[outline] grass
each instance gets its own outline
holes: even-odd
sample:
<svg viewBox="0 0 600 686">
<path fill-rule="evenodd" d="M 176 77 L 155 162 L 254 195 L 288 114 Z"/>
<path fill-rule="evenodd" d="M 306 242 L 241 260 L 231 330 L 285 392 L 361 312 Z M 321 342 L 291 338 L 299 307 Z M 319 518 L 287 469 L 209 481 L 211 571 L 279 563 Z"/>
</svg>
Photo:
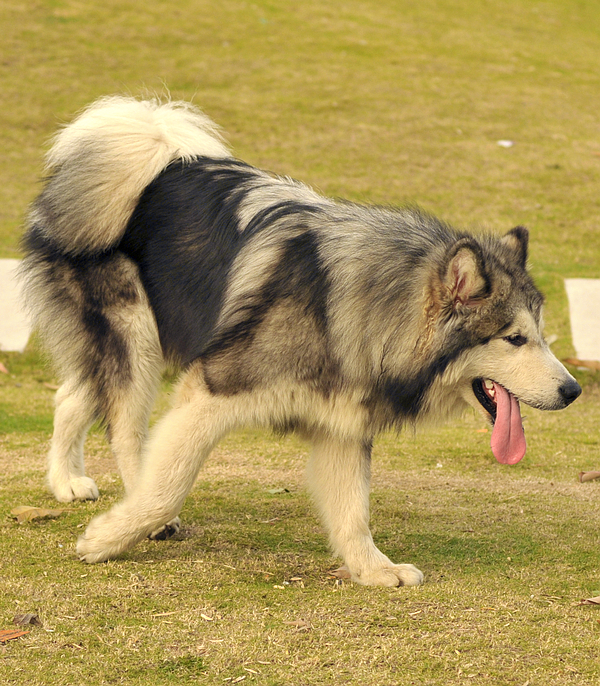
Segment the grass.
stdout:
<svg viewBox="0 0 600 686">
<path fill-rule="evenodd" d="M 428 581 L 419 589 L 368 589 L 338 582 L 326 573 L 335 565 L 301 484 L 306 447 L 292 437 L 280 439 L 258 432 L 235 433 L 219 446 L 185 505 L 183 532 L 167 543 L 144 542 L 118 561 L 86 568 L 74 558 L 74 541 L 91 517 L 120 498 L 120 481 L 99 428 L 88 439 L 89 469 L 103 491 L 98 503 L 76 503 L 57 519 L 17 525 L 8 513 L 18 504 L 56 506 L 44 486 L 44 465 L 52 419 L 53 379 L 34 345 L 23 355 L 0 353 L 11 375 L 0 374 L 0 628 L 8 628 L 15 613 L 38 612 L 44 625 L 0 648 L 0 681 L 30 685 L 232 683 L 287 684 L 507 684 L 537 686 L 598 683 L 598 608 L 578 605 L 580 598 L 600 595 L 598 485 L 577 483 L 578 471 L 599 468 L 600 376 L 576 372 L 585 389 L 575 406 L 559 414 L 527 411 L 528 456 L 511 470 L 489 462 L 489 437 L 475 418 L 422 435 L 384 436 L 376 443 L 372 507 L 374 536 L 393 559 L 418 564 Z M 173 97 L 194 100 L 223 127 L 237 155 L 257 165 L 304 180 L 326 193 L 366 202 L 417 203 L 461 228 L 503 231 L 522 223 L 531 229 L 531 268 L 547 297 L 547 333 L 558 337 L 553 349 L 561 358 L 572 354 L 563 278 L 600 276 L 600 144 L 597 127 L 600 5 L 572 0 L 502 0 L 420 0 L 281 3 L 243 0 L 165 2 L 52 0 L 26 4 L 8 0 L 0 7 L 3 101 L 0 117 L 0 257 L 15 257 L 25 209 L 39 189 L 43 150 L 58 125 L 100 94 L 170 90 Z M 509 150 L 496 145 L 501 138 L 515 141 Z"/>
<path fill-rule="evenodd" d="M 392 558 L 417 564 L 426 574 L 426 585 L 416 589 L 371 589 L 337 581 L 327 573 L 336 565 L 301 484 L 306 447 L 294 437 L 277 438 L 255 430 L 232 435 L 217 448 L 183 509 L 184 530 L 168 542 L 143 542 L 121 559 L 89 568 L 75 559 L 75 538 L 93 515 L 110 507 L 121 495 L 120 481 L 101 433 L 94 429 L 88 442 L 89 470 L 103 491 L 99 502 L 72 504 L 60 518 L 17 524 L 8 513 L 19 504 L 56 507 L 43 482 L 52 394 L 32 352 L 18 374 L 0 379 L 0 402 L 13 398 L 16 382 L 28 390 L 12 405 L 16 423 L 29 415 L 32 401 L 39 409 L 42 427 L 31 425 L 5 433 L 0 442 L 0 467 L 4 476 L 0 489 L 1 627 L 10 627 L 14 614 L 37 612 L 44 623 L 0 652 L 0 678 L 6 684 L 129 684 L 230 683 L 238 679 L 259 684 L 517 684 L 596 684 L 600 675 L 596 654 L 600 623 L 598 609 L 579 605 L 580 598 L 600 595 L 598 543 L 600 493 L 595 483 L 578 484 L 577 472 L 598 467 L 600 390 L 590 386 L 577 406 L 560 413 L 528 412 L 529 453 L 521 464 L 509 469 L 490 462 L 487 433 L 477 418 L 422 435 L 382 435 L 375 448 L 372 506 L 373 532 L 378 543 Z"/>
</svg>

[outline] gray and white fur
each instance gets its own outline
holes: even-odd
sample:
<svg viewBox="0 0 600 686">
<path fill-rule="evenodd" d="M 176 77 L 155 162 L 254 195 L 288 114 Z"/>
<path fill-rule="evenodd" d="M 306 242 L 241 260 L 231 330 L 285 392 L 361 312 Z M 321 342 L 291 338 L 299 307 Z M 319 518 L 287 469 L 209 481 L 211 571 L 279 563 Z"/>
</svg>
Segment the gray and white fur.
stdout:
<svg viewBox="0 0 600 686">
<path fill-rule="evenodd" d="M 497 393 L 542 409 L 561 409 L 577 397 L 580 387 L 548 349 L 542 335 L 542 297 L 526 271 L 527 231 L 519 226 L 502 237 L 461 233 L 419 210 L 369 207 L 326 199 L 299 182 L 265 173 L 232 157 L 211 120 L 189 105 L 115 97 L 99 100 L 59 133 L 48 156 L 48 180 L 32 208 L 23 244 L 26 253 L 23 268 L 27 304 L 63 382 L 57 395 L 48 474 L 50 487 L 59 501 L 98 498 L 98 487 L 85 473 L 82 444 L 92 422 L 103 421 L 125 485 L 125 499 L 92 521 L 78 543 L 78 555 L 89 563 L 116 557 L 153 532 L 177 527 L 179 512 L 202 464 L 220 438 L 239 425 L 299 431 L 313 444 L 306 477 L 335 554 L 341 557 L 352 579 L 365 585 L 419 585 L 424 575 L 411 564 L 395 564 L 375 546 L 369 528 L 369 475 L 372 438 L 384 429 L 442 421 L 472 406 L 494 421 Z M 148 437 L 148 419 L 165 363 L 182 369 L 173 405 Z"/>
</svg>

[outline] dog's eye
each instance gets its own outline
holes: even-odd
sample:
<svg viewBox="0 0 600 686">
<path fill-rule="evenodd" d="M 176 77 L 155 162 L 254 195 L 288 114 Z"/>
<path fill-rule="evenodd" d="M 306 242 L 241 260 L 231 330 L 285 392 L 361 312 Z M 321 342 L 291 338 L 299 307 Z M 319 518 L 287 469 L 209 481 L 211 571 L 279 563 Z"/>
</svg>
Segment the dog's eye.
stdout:
<svg viewBox="0 0 600 686">
<path fill-rule="evenodd" d="M 505 341 L 516 347 L 524 346 L 527 342 L 527 338 L 519 334 L 515 334 L 504 338 Z"/>
</svg>

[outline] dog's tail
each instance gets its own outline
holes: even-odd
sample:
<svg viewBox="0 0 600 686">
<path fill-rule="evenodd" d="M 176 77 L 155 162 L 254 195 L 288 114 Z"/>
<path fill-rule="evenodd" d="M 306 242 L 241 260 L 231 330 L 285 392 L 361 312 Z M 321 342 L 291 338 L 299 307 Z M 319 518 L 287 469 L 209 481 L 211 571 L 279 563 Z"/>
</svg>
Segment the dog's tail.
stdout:
<svg viewBox="0 0 600 686">
<path fill-rule="evenodd" d="M 118 244 L 143 190 L 167 165 L 176 160 L 188 161 L 197 156 L 222 158 L 230 155 L 220 136 L 216 125 L 207 117 L 189 104 L 178 102 L 142 101 L 126 97 L 115 96 L 101 99 L 90 106 L 69 125 L 58 133 L 47 156 L 48 183 L 31 209 L 29 228 L 49 241 L 65 254 L 73 256 L 93 255 L 109 250 Z"/>
</svg>

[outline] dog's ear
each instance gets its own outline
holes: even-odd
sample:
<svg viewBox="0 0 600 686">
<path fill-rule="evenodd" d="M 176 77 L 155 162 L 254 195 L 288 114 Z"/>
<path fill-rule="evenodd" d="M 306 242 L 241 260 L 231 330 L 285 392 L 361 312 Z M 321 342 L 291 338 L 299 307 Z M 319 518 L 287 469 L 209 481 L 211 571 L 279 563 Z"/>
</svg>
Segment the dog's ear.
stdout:
<svg viewBox="0 0 600 686">
<path fill-rule="evenodd" d="M 454 244 L 447 255 L 447 260 L 443 280 L 447 296 L 454 308 L 460 304 L 471 308 L 480 305 L 491 291 L 490 282 L 486 272 L 483 254 L 479 245 L 471 238 L 462 238 Z"/>
<path fill-rule="evenodd" d="M 507 233 L 500 241 L 516 253 L 520 264 L 525 269 L 528 253 L 529 232 L 524 226 L 517 226 Z"/>
</svg>

